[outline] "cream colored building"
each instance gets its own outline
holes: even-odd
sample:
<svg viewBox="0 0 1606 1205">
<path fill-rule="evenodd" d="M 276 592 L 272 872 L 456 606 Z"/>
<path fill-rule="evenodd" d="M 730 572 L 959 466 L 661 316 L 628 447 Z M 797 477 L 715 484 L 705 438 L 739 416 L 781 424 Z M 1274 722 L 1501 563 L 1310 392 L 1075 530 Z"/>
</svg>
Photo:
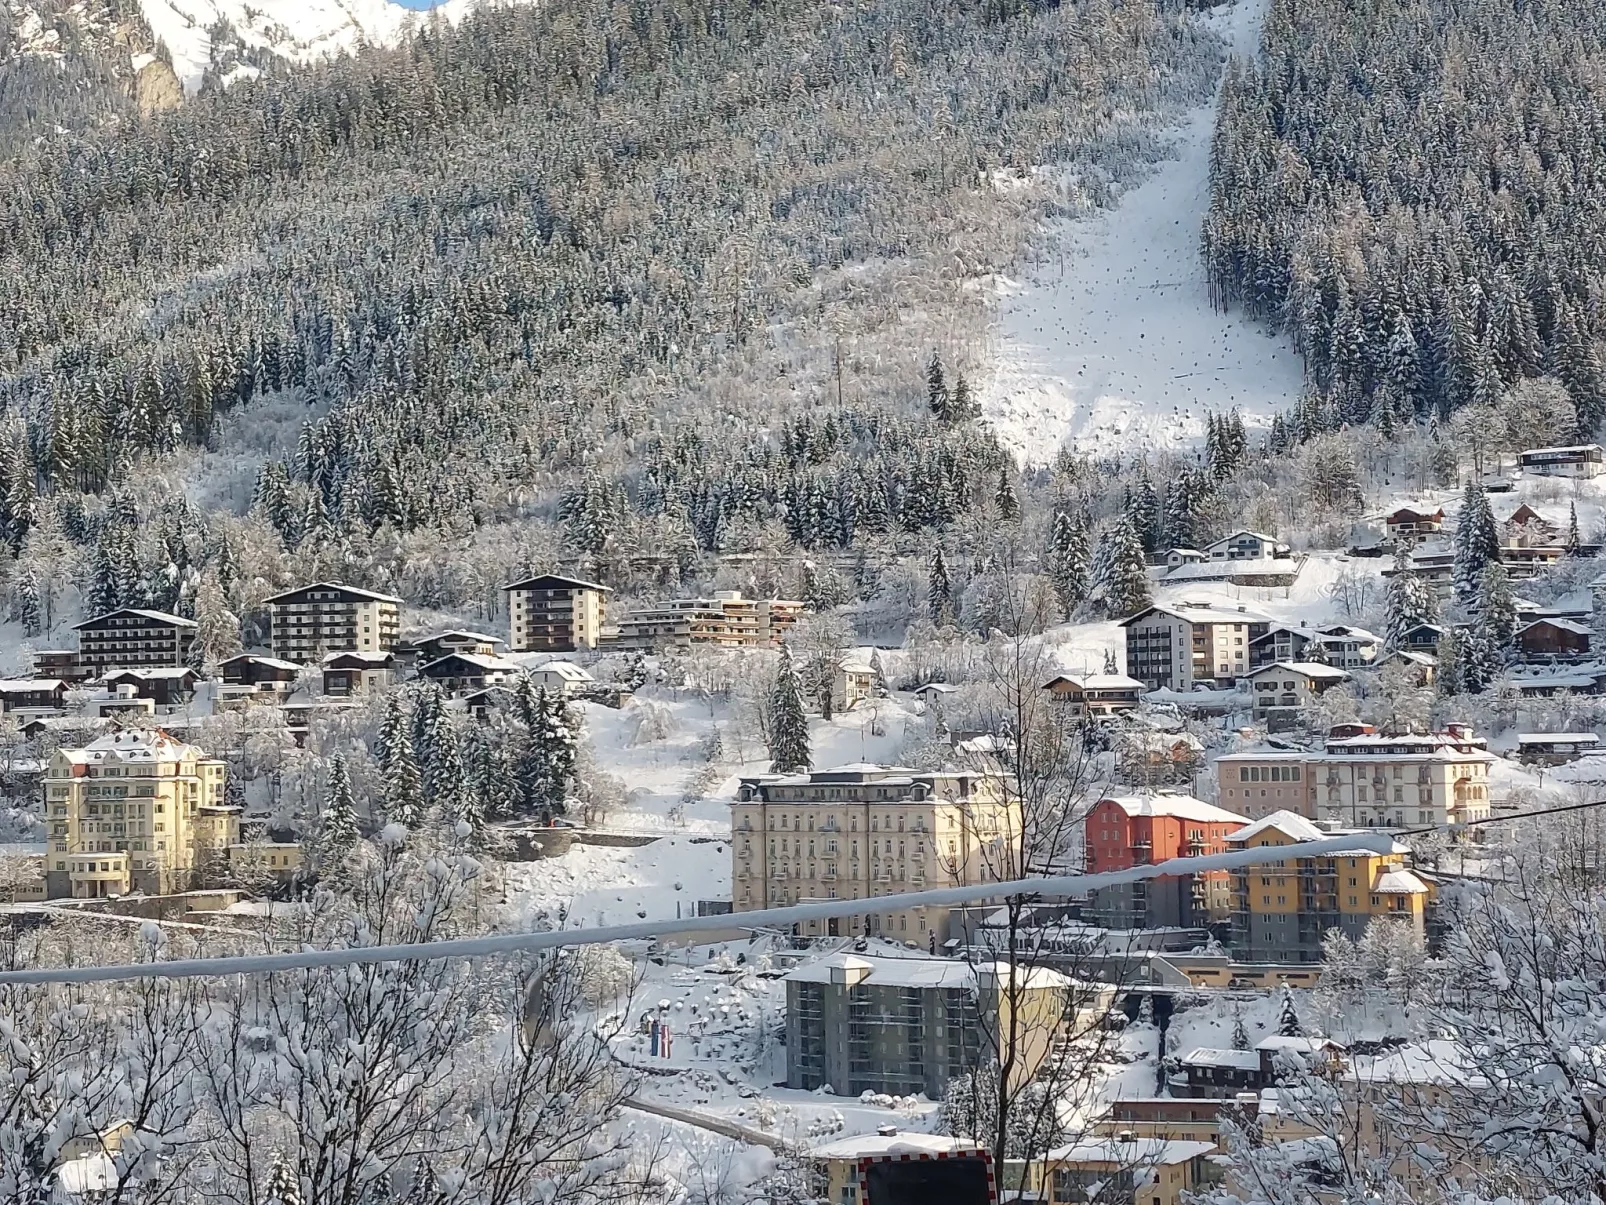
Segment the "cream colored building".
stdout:
<svg viewBox="0 0 1606 1205">
<path fill-rule="evenodd" d="M 1451 725 L 1443 732 L 1424 734 L 1384 734 L 1354 726 L 1334 730 L 1320 752 L 1272 750 L 1228 754 L 1216 760 L 1219 804 L 1256 820 L 1281 809 L 1354 827 L 1401 828 L 1421 825 L 1468 824 L 1487 819 L 1490 811 L 1490 767 L 1498 760 L 1465 725 Z"/>
<path fill-rule="evenodd" d="M 401 598 L 337 583 L 320 582 L 265 599 L 270 628 L 269 642 L 274 657 L 300 664 L 319 663 L 327 654 L 349 652 L 390 652 L 399 642 Z"/>
<path fill-rule="evenodd" d="M 52 757 L 44 780 L 45 818 L 47 825 L 46 886 L 49 897 L 97 898 L 136 891 L 161 894 L 190 888 L 197 871 L 215 863 L 226 867 L 229 846 L 239 843 L 239 808 L 224 803 L 225 766 L 196 747 L 181 743 L 160 730 L 112 732 L 79 749 L 60 749 Z"/>
<path fill-rule="evenodd" d="M 643 650 L 700 645 L 719 647 L 755 647 L 776 645 L 806 609 L 801 602 L 777 599 L 751 599 L 736 591 L 720 591 L 707 598 L 672 599 L 632 610 L 619 617 L 617 640 L 609 642 L 612 647 Z"/>
<path fill-rule="evenodd" d="M 1251 668 L 1251 643 L 1269 632 L 1272 621 L 1245 608 L 1195 603 L 1183 603 L 1169 606 L 1153 605 L 1120 622 L 1126 633 L 1126 673 L 1143 684 L 1145 690 L 1169 689 L 1186 693 L 1198 686 L 1229 688 Z"/>
<path fill-rule="evenodd" d="M 509 620 L 509 652 L 541 651 L 552 652 L 597 648 L 608 612 L 606 598 L 609 588 L 592 582 L 547 574 L 525 579 L 502 587 L 508 596 Z"/>
<path fill-rule="evenodd" d="M 792 775 L 764 775 L 741 779 L 732 815 L 733 897 L 735 912 L 832 899 L 868 900 L 865 916 L 808 924 L 811 934 L 875 933 L 924 945 L 945 939 L 946 909 L 877 910 L 875 897 L 941 887 L 978 884 L 1010 878 L 1008 852 L 1019 832 L 1020 805 L 1001 776 L 967 772 L 922 772 L 902 768 L 859 764 Z"/>
</svg>

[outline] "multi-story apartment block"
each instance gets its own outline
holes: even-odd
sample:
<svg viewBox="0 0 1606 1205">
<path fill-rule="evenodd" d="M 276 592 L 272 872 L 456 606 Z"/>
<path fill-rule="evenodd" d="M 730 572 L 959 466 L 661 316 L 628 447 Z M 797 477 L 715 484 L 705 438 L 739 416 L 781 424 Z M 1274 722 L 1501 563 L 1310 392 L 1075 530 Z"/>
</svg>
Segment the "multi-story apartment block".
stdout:
<svg viewBox="0 0 1606 1205">
<path fill-rule="evenodd" d="M 49 897 L 98 898 L 138 890 L 156 895 L 189 888 L 197 874 L 214 863 L 226 866 L 229 846 L 239 842 L 239 808 L 225 804 L 225 764 L 206 757 L 202 749 L 179 742 L 159 730 L 114 732 L 93 740 L 83 748 L 58 750 L 51 758 L 44 780 L 44 818 L 47 825 L 46 882 Z"/>
<path fill-rule="evenodd" d="M 1497 760 L 1467 726 L 1455 724 L 1443 732 L 1427 734 L 1383 734 L 1358 724 L 1334 728 L 1320 751 L 1254 750 L 1225 755 L 1216 760 L 1220 804 L 1256 819 L 1284 808 L 1310 819 L 1370 828 L 1399 828 L 1419 825 L 1472 824 L 1488 818 L 1490 807 L 1489 769 Z"/>
<path fill-rule="evenodd" d="M 1271 620 L 1245 609 L 1185 602 L 1174 606 L 1152 606 L 1125 620 L 1127 674 L 1143 683 L 1147 690 L 1169 689 L 1186 693 L 1198 686 L 1229 688 L 1250 671 L 1250 644 L 1268 632 Z"/>
<path fill-rule="evenodd" d="M 395 648 L 399 640 L 401 598 L 338 583 L 319 582 L 265 599 L 269 617 L 269 643 L 274 657 L 302 664 L 319 663 L 327 654 L 345 652 L 389 652 Z"/>
<path fill-rule="evenodd" d="M 510 652 L 550 652 L 597 648 L 606 616 L 606 598 L 610 588 L 595 583 L 554 575 L 541 575 L 503 586 L 508 595 Z"/>
<path fill-rule="evenodd" d="M 1402 924 L 1418 937 L 1425 937 L 1425 913 L 1431 889 L 1409 868 L 1409 849 L 1396 843 L 1387 855 L 1363 849 L 1244 867 L 1232 872 L 1233 956 L 1245 962 L 1319 962 L 1322 958 L 1322 940 L 1330 930 L 1336 929 L 1358 940 L 1373 920 L 1384 917 Z M 1288 845 L 1327 838 L 1347 830 L 1321 829 L 1307 819 L 1290 812 L 1276 812 L 1228 836 L 1229 849 Z"/>
<path fill-rule="evenodd" d="M 699 645 L 719 647 L 755 647 L 776 645 L 806 609 L 803 603 L 789 600 L 744 598 L 738 591 L 723 591 L 706 598 L 672 599 L 625 613 L 618 621 L 617 647 L 642 650 Z"/>
<path fill-rule="evenodd" d="M 1017 1084 L 1030 1080 L 1072 1023 L 1087 1010 L 1107 1011 L 1114 994 L 1109 986 L 1078 983 L 1050 969 L 1017 967 L 1013 983 L 1011 963 L 972 963 L 946 958 L 875 958 L 838 953 L 795 969 L 785 977 L 787 998 L 787 1086 L 811 1091 L 830 1084 L 836 1093 L 856 1096 L 866 1091 L 941 1097 L 949 1079 L 995 1059 L 999 1033 L 1010 1031 L 1012 1008 L 1019 1035 L 1014 1071 Z"/>
<path fill-rule="evenodd" d="M 88 677 L 113 669 L 144 667 L 178 667 L 188 664 L 197 626 L 195 621 L 157 611 L 133 608 L 124 608 L 88 620 L 75 626 L 80 640 L 76 666 Z"/>
<path fill-rule="evenodd" d="M 1101 873 L 1181 858 L 1225 852 L 1227 834 L 1241 830 L 1246 818 L 1184 794 L 1159 790 L 1136 795 L 1104 798 L 1089 811 L 1085 824 L 1086 867 L 1090 873 Z M 1225 871 L 1154 879 L 1094 891 L 1090 910 L 1104 924 L 1119 929 L 1172 927 L 1199 928 L 1228 920 L 1231 906 L 1230 881 Z"/>
<path fill-rule="evenodd" d="M 928 944 L 945 939 L 946 912 L 922 907 L 889 911 L 876 908 L 875 897 L 931 888 L 980 884 L 1010 877 L 1013 864 L 1006 851 L 1020 832 L 1020 803 L 1002 776 L 970 772 L 929 772 L 861 764 L 791 775 L 762 775 L 741 779 L 732 814 L 733 898 L 736 912 L 827 899 L 867 900 L 866 913 L 845 922 L 848 933 L 868 932 Z M 808 932 L 836 935 L 844 926 L 836 920 L 809 923 Z"/>
</svg>

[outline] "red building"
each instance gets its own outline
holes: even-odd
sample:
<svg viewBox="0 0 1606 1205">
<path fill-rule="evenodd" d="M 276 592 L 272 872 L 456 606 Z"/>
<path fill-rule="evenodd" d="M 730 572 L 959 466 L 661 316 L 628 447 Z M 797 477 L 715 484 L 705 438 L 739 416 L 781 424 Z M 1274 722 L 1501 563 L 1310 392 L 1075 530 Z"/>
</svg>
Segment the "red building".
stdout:
<svg viewBox="0 0 1606 1205">
<path fill-rule="evenodd" d="M 1092 874 L 1180 858 L 1226 852 L 1226 836 L 1248 822 L 1245 818 L 1185 794 L 1164 791 L 1103 798 L 1089 813 L 1085 823 L 1086 867 Z M 1226 921 L 1231 908 L 1231 881 L 1225 871 L 1197 875 L 1169 876 L 1094 891 L 1092 913 L 1100 922 L 1114 928 L 1199 928 Z"/>
</svg>

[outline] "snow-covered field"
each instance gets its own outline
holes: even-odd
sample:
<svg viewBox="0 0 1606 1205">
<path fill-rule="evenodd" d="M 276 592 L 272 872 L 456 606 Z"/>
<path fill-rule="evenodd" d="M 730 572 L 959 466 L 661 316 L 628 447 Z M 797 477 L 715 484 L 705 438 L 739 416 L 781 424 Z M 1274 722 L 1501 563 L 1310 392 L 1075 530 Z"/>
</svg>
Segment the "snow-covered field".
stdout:
<svg viewBox="0 0 1606 1205">
<path fill-rule="evenodd" d="M 1177 135 L 1174 155 L 1111 210 L 1066 225 L 1059 233 L 1060 254 L 1035 266 L 1027 280 L 1000 280 L 994 374 L 981 390 L 984 414 L 1008 446 L 1029 463 L 1047 463 L 1067 440 L 1083 453 L 1134 450 L 1186 444 L 1203 436 L 1206 414 L 1239 408 L 1252 424 L 1292 405 L 1301 387 L 1301 363 L 1285 340 L 1242 316 L 1212 309 L 1198 248 L 1208 198 L 1207 173 L 1214 107 L 1202 107 L 1189 112 Z M 1241 0 L 1212 12 L 1210 19 L 1239 55 L 1255 52 L 1265 0 Z"/>
</svg>

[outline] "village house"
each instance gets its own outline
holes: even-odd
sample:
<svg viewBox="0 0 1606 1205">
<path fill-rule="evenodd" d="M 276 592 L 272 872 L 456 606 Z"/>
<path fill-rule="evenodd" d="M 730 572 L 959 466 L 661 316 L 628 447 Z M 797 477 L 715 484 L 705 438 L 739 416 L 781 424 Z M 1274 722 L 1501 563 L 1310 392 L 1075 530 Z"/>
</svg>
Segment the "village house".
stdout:
<svg viewBox="0 0 1606 1205">
<path fill-rule="evenodd" d="M 1597 751 L 1600 737 L 1593 732 L 1577 733 L 1522 733 L 1517 736 L 1519 760 L 1524 764 L 1550 766 L 1561 765 Z"/>
<path fill-rule="evenodd" d="M 189 667 L 160 667 L 118 670 L 102 675 L 101 682 L 106 688 L 114 691 L 122 687 L 131 687 L 137 697 L 151 699 L 158 707 L 171 708 L 186 706 L 193 698 L 201 676 Z"/>
<path fill-rule="evenodd" d="M 94 674 L 80 666 L 78 650 L 49 649 L 35 651 L 32 656 L 32 677 L 40 679 L 60 679 L 69 684 L 75 684 L 86 680 Z"/>
<path fill-rule="evenodd" d="M 1169 568 L 1173 569 L 1188 565 L 1201 564 L 1211 559 L 1206 553 L 1197 549 L 1181 547 L 1176 547 L 1167 551 L 1164 558 L 1164 564 Z"/>
<path fill-rule="evenodd" d="M 824 1195 L 815 1199 L 830 1205 L 869 1205 L 864 1189 L 865 1169 L 869 1164 L 886 1159 L 942 1162 L 951 1159 L 978 1159 L 988 1157 L 986 1152 L 970 1140 L 919 1131 L 903 1132 L 891 1125 L 880 1127 L 876 1133 L 835 1138 L 805 1150 L 806 1158 L 819 1174 Z"/>
<path fill-rule="evenodd" d="M 486 634 L 462 630 L 452 630 L 404 641 L 396 650 L 400 658 L 404 658 L 415 668 L 443 658 L 454 653 L 463 653 L 493 657 L 498 655 L 498 647 L 504 643 L 500 638 Z"/>
<path fill-rule="evenodd" d="M 86 715 L 93 718 L 124 719 L 136 716 L 155 716 L 156 702 L 148 695 L 141 695 L 133 683 L 121 683 L 115 687 L 85 691 L 80 701 Z"/>
<path fill-rule="evenodd" d="M 269 646 L 274 658 L 301 664 L 317 663 L 330 654 L 348 652 L 391 652 L 399 642 L 400 597 L 331 582 L 319 582 L 272 596 L 264 601 L 269 623 Z"/>
<path fill-rule="evenodd" d="M 507 593 L 509 614 L 509 651 L 514 652 L 564 652 L 596 648 L 603 635 L 609 588 L 592 582 L 546 573 L 501 587 Z"/>
<path fill-rule="evenodd" d="M 418 671 L 419 678 L 434 682 L 449 694 L 481 690 L 489 686 L 508 682 L 522 671 L 520 663 L 499 657 L 468 653 L 452 653 L 420 667 Z"/>
<path fill-rule="evenodd" d="M 1419 688 L 1432 687 L 1436 681 L 1438 661 L 1435 653 L 1418 651 L 1407 648 L 1399 648 L 1381 658 L 1376 664 L 1380 672 L 1391 666 L 1397 666 L 1404 671 L 1410 681 Z"/>
<path fill-rule="evenodd" d="M 1322 694 L 1335 687 L 1351 681 L 1351 675 L 1345 670 L 1326 664 L 1311 662 L 1279 662 L 1254 672 L 1249 677 L 1253 702 L 1253 718 L 1279 728 L 1295 723 Z"/>
<path fill-rule="evenodd" d="M 67 684 L 59 679 L 33 679 L 0 679 L 0 712 L 12 717 L 19 723 L 35 718 L 63 713 Z"/>
<path fill-rule="evenodd" d="M 1277 1064 L 1279 1056 L 1290 1054 L 1301 1056 L 1313 1065 L 1324 1065 L 1336 1072 L 1343 1067 L 1343 1049 L 1328 1039 L 1297 1036 L 1272 1035 L 1257 1042 L 1252 1049 L 1244 1051 L 1205 1047 L 1191 1049 L 1178 1060 L 1178 1070 L 1168 1077 L 1168 1087 L 1175 1098 L 1235 1099 L 1244 1093 L 1259 1092 L 1275 1086 L 1280 1076 Z"/>
<path fill-rule="evenodd" d="M 1443 507 L 1435 507 L 1430 510 L 1405 506 L 1387 515 L 1384 520 L 1387 543 L 1393 544 L 1403 540 L 1414 543 L 1442 531 L 1445 517 Z"/>
<path fill-rule="evenodd" d="M 862 701 L 874 697 L 876 671 L 869 661 L 855 654 L 850 654 L 839 663 L 833 684 L 833 704 L 839 710 L 850 710 Z"/>
<path fill-rule="evenodd" d="M 546 690 L 549 695 L 572 697 L 584 692 L 596 684 L 595 679 L 586 669 L 571 662 L 559 660 L 545 663 L 526 671 L 534 684 L 538 687 Z"/>
<path fill-rule="evenodd" d="M 1339 624 L 1316 628 L 1274 623 L 1267 632 L 1251 642 L 1250 666 L 1257 668 L 1276 662 L 1295 662 L 1318 661 L 1343 669 L 1364 668 L 1374 660 L 1382 643 L 1379 637 L 1365 629 Z"/>
<path fill-rule="evenodd" d="M 1529 449 L 1520 453 L 1519 462 L 1523 472 L 1544 476 L 1558 476 L 1578 478 L 1592 478 L 1602 471 L 1604 453 L 1602 447 L 1596 444 L 1575 445 Z"/>
<path fill-rule="evenodd" d="M 1581 661 L 1591 656 L 1592 632 L 1588 625 L 1575 620 L 1545 618 L 1524 625 L 1513 635 L 1516 645 L 1524 661 Z"/>
<path fill-rule="evenodd" d="M 1047 1205 L 1102 1205 L 1107 1202 L 1141 1202 L 1145 1205 L 1178 1205 L 1222 1182 L 1222 1170 L 1212 1157 L 1218 1153 L 1215 1143 L 1164 1137 L 1140 1137 L 1126 1130 L 1114 1135 L 1082 1137 L 1068 1145 L 1050 1150 L 1044 1158 L 1043 1193 L 1037 1198 Z"/>
<path fill-rule="evenodd" d="M 267 703 L 281 702 L 292 693 L 302 668 L 295 663 L 257 654 L 242 653 L 218 663 L 218 669 L 222 685 L 220 701 L 241 701 L 252 700 Z"/>
<path fill-rule="evenodd" d="M 1289 546 L 1270 536 L 1246 530 L 1238 530 L 1207 544 L 1203 550 L 1209 560 L 1256 560 L 1290 556 Z"/>
<path fill-rule="evenodd" d="M 1065 707 L 1067 715 L 1074 719 L 1089 717 L 1102 718 L 1137 709 L 1144 691 L 1143 683 L 1125 674 L 1089 674 L 1059 675 L 1047 682 L 1044 688 L 1055 702 Z"/>
<path fill-rule="evenodd" d="M 326 656 L 321 666 L 321 679 L 322 693 L 333 698 L 348 698 L 385 689 L 395 681 L 397 671 L 396 656 L 390 652 L 369 651 L 333 653 Z"/>
</svg>

